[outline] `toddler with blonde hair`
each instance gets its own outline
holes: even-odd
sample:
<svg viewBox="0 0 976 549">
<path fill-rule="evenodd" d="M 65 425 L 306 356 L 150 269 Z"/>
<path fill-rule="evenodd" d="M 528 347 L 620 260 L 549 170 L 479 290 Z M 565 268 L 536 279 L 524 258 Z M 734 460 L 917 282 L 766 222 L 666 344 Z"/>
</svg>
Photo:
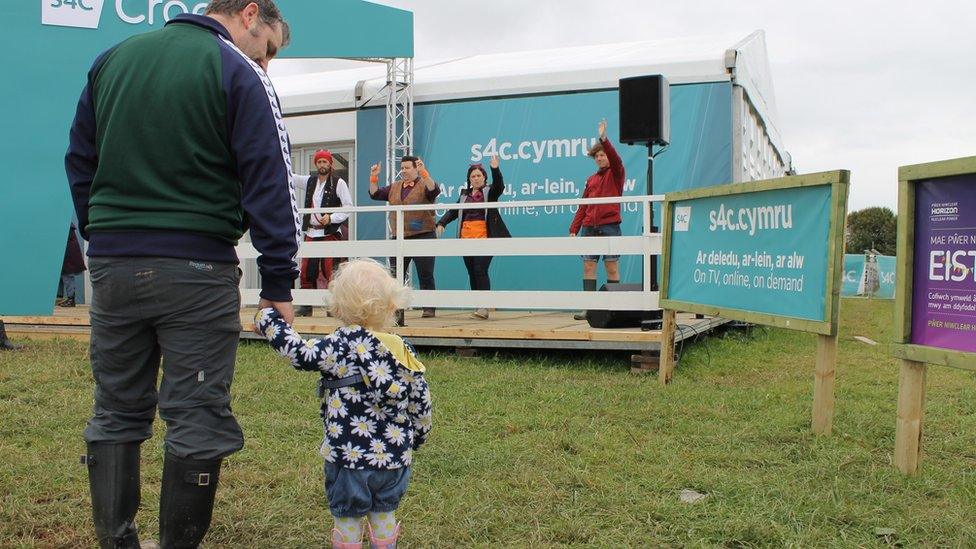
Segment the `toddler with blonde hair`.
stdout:
<svg viewBox="0 0 976 549">
<path fill-rule="evenodd" d="M 320 415 L 324 422 L 325 434 L 320 453 L 325 457 L 325 488 L 335 524 L 331 538 L 332 548 L 349 549 L 362 547 L 362 518 L 367 518 L 371 548 L 395 548 L 400 529 L 394 514 L 409 482 L 413 454 L 427 438 L 432 426 L 431 401 L 428 386 L 423 376 L 424 368 L 411 345 L 396 335 L 382 331 L 392 323 L 393 313 L 406 305 L 408 289 L 399 283 L 376 261 L 358 258 L 343 265 L 328 287 L 332 294 L 330 311 L 344 325 L 323 338 L 304 339 L 271 308 L 260 309 L 255 318 L 256 328 L 280 354 L 288 358 L 295 369 L 319 372 Z"/>
</svg>

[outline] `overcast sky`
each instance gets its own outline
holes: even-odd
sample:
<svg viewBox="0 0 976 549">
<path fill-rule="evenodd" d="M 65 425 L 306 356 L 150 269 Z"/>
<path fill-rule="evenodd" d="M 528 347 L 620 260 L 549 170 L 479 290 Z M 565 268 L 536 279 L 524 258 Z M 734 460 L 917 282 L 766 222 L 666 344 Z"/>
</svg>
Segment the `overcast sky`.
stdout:
<svg viewBox="0 0 976 549">
<path fill-rule="evenodd" d="M 976 1 L 862 1 L 802 3 L 761 1 L 557 0 L 498 0 L 491 2 L 460 0 L 384 0 L 376 2 L 414 12 L 416 58 L 420 59 L 641 40 L 735 33 L 744 37 L 756 29 L 765 30 L 782 136 L 799 174 L 843 168 L 853 172 L 849 210 L 879 205 L 896 209 L 897 166 L 976 154 Z"/>
</svg>

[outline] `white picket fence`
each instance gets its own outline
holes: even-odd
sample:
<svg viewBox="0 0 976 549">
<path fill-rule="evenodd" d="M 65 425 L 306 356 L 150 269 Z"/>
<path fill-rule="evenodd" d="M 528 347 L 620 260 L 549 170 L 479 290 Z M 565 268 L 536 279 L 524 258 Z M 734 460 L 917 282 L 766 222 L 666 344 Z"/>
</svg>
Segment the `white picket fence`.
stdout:
<svg viewBox="0 0 976 549">
<path fill-rule="evenodd" d="M 646 266 L 651 255 L 660 255 L 662 247 L 661 234 L 650 232 L 649 211 L 653 203 L 663 201 L 663 195 L 621 197 L 508 202 L 491 202 L 474 204 L 440 203 L 433 205 L 391 205 L 339 208 L 311 208 L 298 210 L 301 214 L 347 212 L 352 213 L 396 212 L 397 237 L 383 240 L 360 240 L 300 243 L 298 258 L 339 257 L 395 258 L 399 279 L 404 279 L 404 257 L 498 256 L 558 256 L 618 254 L 643 256 L 643 292 L 527 291 L 413 290 L 411 305 L 415 307 L 520 309 L 525 310 L 568 310 L 591 309 L 614 310 L 658 310 L 658 292 L 651 290 L 650 271 Z M 411 240 L 403 238 L 404 212 L 423 210 L 509 208 L 610 204 L 615 203 L 638 203 L 642 204 L 643 234 L 633 236 L 579 238 L 567 236 L 472 239 L 431 239 Z M 327 290 L 296 289 L 292 291 L 295 305 L 322 305 L 329 302 L 330 294 Z M 260 255 L 250 242 L 243 242 L 236 248 L 244 269 L 254 269 L 254 262 L 247 261 Z M 260 289 L 244 287 L 242 281 L 242 299 L 245 306 L 257 305 Z"/>
</svg>

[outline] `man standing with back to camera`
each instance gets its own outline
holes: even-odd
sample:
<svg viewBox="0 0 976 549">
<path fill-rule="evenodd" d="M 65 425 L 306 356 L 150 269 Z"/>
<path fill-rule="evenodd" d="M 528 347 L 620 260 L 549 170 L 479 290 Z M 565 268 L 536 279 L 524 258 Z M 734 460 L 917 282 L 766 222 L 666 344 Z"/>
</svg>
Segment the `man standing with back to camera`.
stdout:
<svg viewBox="0 0 976 549">
<path fill-rule="evenodd" d="M 198 547 L 210 525 L 221 462 L 243 446 L 243 434 L 230 408 L 230 393 L 240 329 L 236 242 L 249 227 L 263 281 L 260 307 L 273 307 L 292 322 L 291 289 L 298 272 L 295 260 L 301 228 L 291 184 L 290 148 L 276 94 L 265 72 L 269 62 L 288 41 L 288 28 L 273 0 L 211 0 L 203 16 L 183 14 L 173 19 L 162 29 L 129 38 L 100 55 L 92 65 L 71 129 L 65 166 L 80 227 L 89 244 L 92 295 L 90 353 L 95 386 L 93 415 L 84 432 L 95 530 L 102 548 L 140 547 L 135 519 L 140 500 L 140 444 L 151 436 L 156 404 L 167 427 L 159 511 L 160 541 L 163 548 Z M 156 381 L 162 357 L 164 373 L 157 393 Z"/>
</svg>

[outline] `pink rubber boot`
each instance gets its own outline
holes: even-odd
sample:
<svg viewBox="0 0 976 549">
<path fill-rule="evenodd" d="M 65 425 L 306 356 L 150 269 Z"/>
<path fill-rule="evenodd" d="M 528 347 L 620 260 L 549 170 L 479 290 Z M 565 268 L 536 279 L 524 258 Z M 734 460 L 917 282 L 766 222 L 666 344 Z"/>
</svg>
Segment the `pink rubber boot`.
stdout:
<svg viewBox="0 0 976 549">
<path fill-rule="evenodd" d="M 370 549 L 396 549 L 398 535 L 399 537 L 401 523 L 397 523 L 392 537 L 383 539 L 379 539 L 374 534 L 370 523 L 369 527 Z"/>
<path fill-rule="evenodd" d="M 351 542 L 345 541 L 345 538 L 341 532 L 337 529 L 332 529 L 332 549 L 362 549 L 362 540 Z"/>
</svg>

